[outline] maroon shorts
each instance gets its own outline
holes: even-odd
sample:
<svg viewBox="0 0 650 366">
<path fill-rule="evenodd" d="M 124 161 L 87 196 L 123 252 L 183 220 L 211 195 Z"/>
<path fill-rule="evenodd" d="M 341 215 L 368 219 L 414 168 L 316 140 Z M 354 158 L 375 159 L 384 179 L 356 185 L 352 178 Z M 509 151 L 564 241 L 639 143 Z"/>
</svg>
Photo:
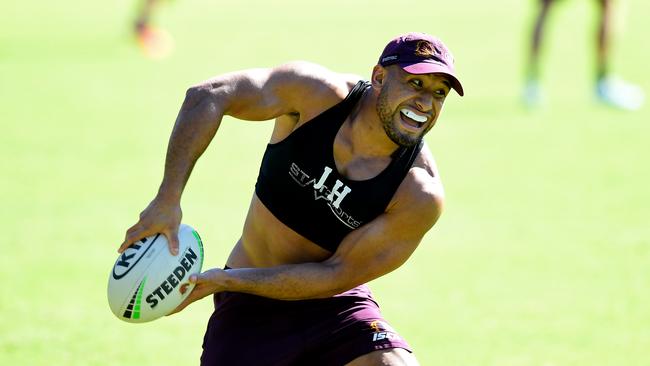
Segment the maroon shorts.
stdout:
<svg viewBox="0 0 650 366">
<path fill-rule="evenodd" d="M 244 366 L 249 365 L 261 366 L 294 365 L 343 365 L 363 355 L 376 350 L 395 348 L 403 348 L 411 352 L 409 345 L 387 323 L 381 316 L 379 308 L 367 286 L 363 285 L 339 295 L 325 299 L 290 301 L 277 300 L 241 293 L 225 292 L 214 295 L 215 310 L 209 321 L 204 338 L 201 365 L 207 366 L 226 365 Z"/>
</svg>

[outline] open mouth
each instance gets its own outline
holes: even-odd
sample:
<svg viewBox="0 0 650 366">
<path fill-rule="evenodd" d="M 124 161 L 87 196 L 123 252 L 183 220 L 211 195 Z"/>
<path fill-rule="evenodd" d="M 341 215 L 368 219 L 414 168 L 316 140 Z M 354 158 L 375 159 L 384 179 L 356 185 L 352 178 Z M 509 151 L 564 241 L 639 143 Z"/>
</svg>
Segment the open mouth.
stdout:
<svg viewBox="0 0 650 366">
<path fill-rule="evenodd" d="M 410 109 L 404 108 L 400 110 L 401 120 L 408 126 L 418 129 L 422 128 L 427 121 L 428 117 L 424 115 L 418 114 Z"/>
</svg>

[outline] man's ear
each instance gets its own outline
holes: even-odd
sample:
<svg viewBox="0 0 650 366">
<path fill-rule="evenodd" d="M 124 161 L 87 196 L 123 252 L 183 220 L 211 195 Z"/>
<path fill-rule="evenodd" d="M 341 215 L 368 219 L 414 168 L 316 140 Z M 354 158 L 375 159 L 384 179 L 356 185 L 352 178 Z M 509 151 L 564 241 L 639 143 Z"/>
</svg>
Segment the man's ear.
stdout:
<svg viewBox="0 0 650 366">
<path fill-rule="evenodd" d="M 372 72 L 371 83 L 374 88 L 381 88 L 383 84 L 386 77 L 387 71 L 384 67 L 378 64 L 379 65 L 375 65 Z"/>
</svg>

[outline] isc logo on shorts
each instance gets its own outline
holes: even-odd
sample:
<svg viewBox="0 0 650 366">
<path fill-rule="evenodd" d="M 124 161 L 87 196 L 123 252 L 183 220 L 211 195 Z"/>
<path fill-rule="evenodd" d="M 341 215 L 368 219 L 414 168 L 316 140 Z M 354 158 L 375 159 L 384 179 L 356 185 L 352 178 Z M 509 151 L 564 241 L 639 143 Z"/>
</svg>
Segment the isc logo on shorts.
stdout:
<svg viewBox="0 0 650 366">
<path fill-rule="evenodd" d="M 370 323 L 370 327 L 374 330 L 373 336 L 372 338 L 373 342 L 379 341 L 387 339 L 388 340 L 401 340 L 401 338 L 394 330 L 391 326 L 386 323 L 382 321 L 374 321 Z"/>
</svg>

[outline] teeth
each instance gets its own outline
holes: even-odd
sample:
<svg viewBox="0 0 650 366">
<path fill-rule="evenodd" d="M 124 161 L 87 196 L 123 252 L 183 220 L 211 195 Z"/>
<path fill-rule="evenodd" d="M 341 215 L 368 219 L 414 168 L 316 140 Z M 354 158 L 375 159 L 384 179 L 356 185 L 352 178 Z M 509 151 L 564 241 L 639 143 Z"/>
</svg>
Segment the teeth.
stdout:
<svg viewBox="0 0 650 366">
<path fill-rule="evenodd" d="M 401 109 L 401 113 L 417 122 L 422 123 L 426 122 L 427 121 L 427 117 L 426 116 L 422 116 L 416 113 L 409 109 Z"/>
</svg>

